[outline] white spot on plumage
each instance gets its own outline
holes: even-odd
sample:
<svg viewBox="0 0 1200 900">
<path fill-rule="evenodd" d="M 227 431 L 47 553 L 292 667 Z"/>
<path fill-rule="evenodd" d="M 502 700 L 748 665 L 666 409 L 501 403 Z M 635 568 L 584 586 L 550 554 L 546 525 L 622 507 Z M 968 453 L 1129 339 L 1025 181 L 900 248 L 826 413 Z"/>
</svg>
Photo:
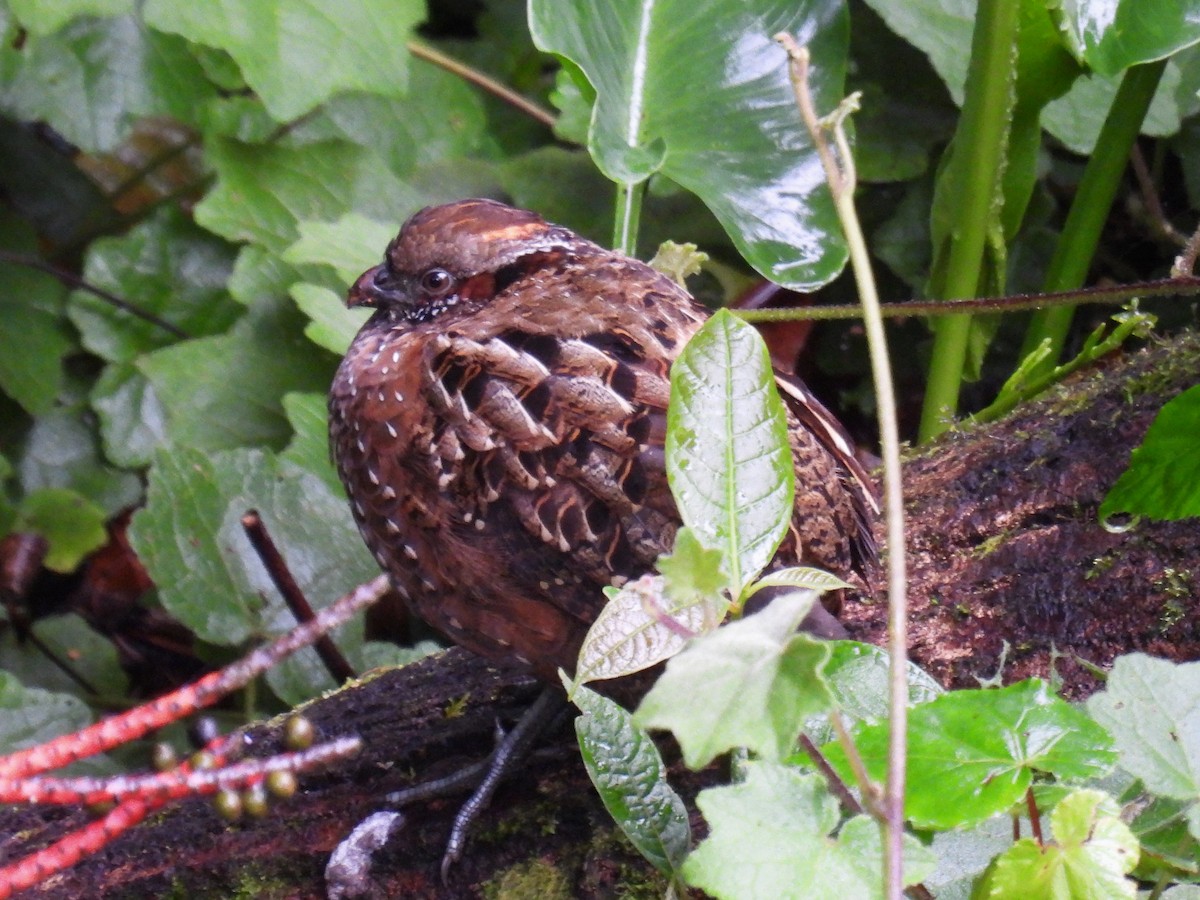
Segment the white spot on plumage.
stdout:
<svg viewBox="0 0 1200 900">
<path fill-rule="evenodd" d="M 390 421 L 384 423 L 390 437 L 394 439 L 398 436 L 398 433 L 394 426 L 393 426 Z"/>
<path fill-rule="evenodd" d="M 400 391 L 396 390 L 393 393 L 394 398 L 397 403 L 401 403 L 404 402 L 404 398 Z"/>
<path fill-rule="evenodd" d="M 393 352 L 391 359 L 393 364 L 398 364 L 400 360 L 400 353 L 398 350 Z"/>
<path fill-rule="evenodd" d="M 372 484 L 378 486 L 380 483 L 378 473 L 369 467 L 367 467 L 367 473 L 368 477 Z"/>
<path fill-rule="evenodd" d="M 397 495 L 394 489 L 391 485 L 384 485 L 381 495 L 384 499 L 389 500 L 395 499 Z"/>
<path fill-rule="evenodd" d="M 481 518 L 475 520 L 475 528 L 480 531 L 484 530 L 485 526 L 485 521 Z"/>
<path fill-rule="evenodd" d="M 396 534 L 400 533 L 400 528 L 392 518 L 386 518 L 385 521 L 386 529 L 389 533 Z"/>
<path fill-rule="evenodd" d="M 403 547 L 403 551 L 405 555 L 409 558 L 413 560 L 417 560 L 417 553 L 413 546 L 406 543 Z"/>
</svg>

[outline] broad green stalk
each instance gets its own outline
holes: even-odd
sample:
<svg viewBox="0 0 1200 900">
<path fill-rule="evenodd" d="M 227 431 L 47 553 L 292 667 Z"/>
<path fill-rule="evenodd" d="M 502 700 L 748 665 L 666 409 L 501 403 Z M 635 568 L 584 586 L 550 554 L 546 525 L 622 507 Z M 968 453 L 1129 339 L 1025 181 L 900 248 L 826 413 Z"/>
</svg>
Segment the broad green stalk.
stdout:
<svg viewBox="0 0 1200 900">
<path fill-rule="evenodd" d="M 1016 68 L 1015 58 L 1020 6 L 1015 0 L 980 0 L 974 31 L 962 113 L 954 139 L 955 159 L 971 161 L 971 174 L 956 185 L 958 202 L 943 278 L 931 286 L 931 295 L 940 299 L 970 298 L 977 294 L 988 229 L 994 218 L 993 206 L 1003 177 Z M 956 315 L 939 319 L 934 326 L 935 338 L 918 438 L 925 441 L 944 430 L 957 410 L 971 322 L 970 316 Z"/>
<path fill-rule="evenodd" d="M 888 900 L 900 900 L 903 887 L 903 853 L 908 689 L 907 678 L 907 574 L 899 434 L 894 390 L 881 308 L 865 239 L 854 205 L 855 172 L 853 158 L 842 124 L 845 116 L 857 107 L 857 95 L 843 101 L 835 112 L 823 119 L 817 119 L 808 85 L 808 48 L 799 48 L 789 34 L 780 34 L 775 37 L 789 53 L 791 79 L 800 111 L 822 162 L 848 246 L 850 260 L 862 308 L 877 402 L 883 472 L 887 549 L 889 624 L 889 755 L 887 779 L 882 803 L 884 840 L 884 888 Z M 825 131 L 831 131 L 837 148 L 836 156 L 826 140 Z"/>
<path fill-rule="evenodd" d="M 646 181 L 634 183 L 626 182 L 617 184 L 617 196 L 613 243 L 614 249 L 628 256 L 636 256 L 638 231 L 640 223 L 640 209 Z"/>
<path fill-rule="evenodd" d="M 1166 59 L 1132 67 L 1126 71 L 1086 167 L 1047 272 L 1043 290 L 1047 292 L 1071 291 L 1083 285 L 1131 151 L 1166 65 Z M 1050 353 L 1030 374 L 1044 374 L 1053 369 L 1059 358 L 1073 315 L 1073 308 L 1068 306 L 1039 310 L 1031 319 L 1021 352 L 1022 359 L 1049 339 Z"/>
</svg>

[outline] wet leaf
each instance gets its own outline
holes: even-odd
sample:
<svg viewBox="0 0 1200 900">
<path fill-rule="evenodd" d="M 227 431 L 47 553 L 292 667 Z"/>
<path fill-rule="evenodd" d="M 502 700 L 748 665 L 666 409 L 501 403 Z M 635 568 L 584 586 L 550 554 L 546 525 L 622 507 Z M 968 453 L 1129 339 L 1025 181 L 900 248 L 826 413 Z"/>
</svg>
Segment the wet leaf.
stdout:
<svg viewBox="0 0 1200 900">
<path fill-rule="evenodd" d="M 610 814 L 631 842 L 653 866 L 668 877 L 676 877 L 690 845 L 690 829 L 687 811 L 682 800 L 667 782 L 665 765 L 649 735 L 634 724 L 630 714 L 614 702 L 586 688 L 574 688 L 573 699 L 583 713 L 575 721 L 576 732 L 588 774 Z"/>
<path fill-rule="evenodd" d="M 847 18 L 843 4 L 829 0 L 780 4 L 763 0 L 699 7 L 684 0 L 628 0 L 563 4 L 550 0 L 535 0 L 530 5 L 530 29 L 536 44 L 573 62 L 596 94 L 588 135 L 588 147 L 601 171 L 618 183 L 636 184 L 659 172 L 701 197 L 721 222 L 744 257 L 763 275 L 790 288 L 809 289 L 830 280 L 844 264 L 845 250 L 821 169 L 795 106 L 784 53 L 772 37 L 783 30 L 809 46 L 814 60 L 812 92 L 821 111 L 833 109 L 841 99 L 847 52 Z M 571 99 L 572 117 L 580 118 L 579 100 Z"/>
<path fill-rule="evenodd" d="M 768 352 L 756 330 L 722 309 L 691 339 L 671 368 L 671 395 L 666 442 L 666 461 L 669 483 L 683 520 L 704 546 L 723 552 L 732 596 L 736 599 L 773 556 L 787 529 L 793 501 L 794 473 L 784 408 L 776 390 Z"/>
<path fill-rule="evenodd" d="M 1050 773 L 1061 779 L 1094 779 L 1108 773 L 1116 759 L 1107 734 L 1088 716 L 1052 694 L 1044 681 L 1032 679 L 997 690 L 963 690 L 950 692 L 910 710 L 906 815 L 915 827 L 943 829 L 971 826 L 1007 809 L 1023 797 L 1035 773 Z M 888 729 L 886 723 L 860 726 L 853 735 L 871 778 L 882 781 L 886 772 Z M 822 749 L 846 779 L 853 779 L 841 748 L 833 743 Z"/>
</svg>

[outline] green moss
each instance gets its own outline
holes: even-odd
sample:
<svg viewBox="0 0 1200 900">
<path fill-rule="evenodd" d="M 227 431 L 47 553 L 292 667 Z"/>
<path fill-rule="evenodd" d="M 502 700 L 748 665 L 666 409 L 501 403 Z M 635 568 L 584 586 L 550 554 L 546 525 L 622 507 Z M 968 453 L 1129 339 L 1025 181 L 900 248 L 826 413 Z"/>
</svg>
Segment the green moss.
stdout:
<svg viewBox="0 0 1200 900">
<path fill-rule="evenodd" d="M 568 878 L 557 868 L 538 857 L 517 864 L 501 873 L 482 886 L 482 896 L 488 900 L 523 900 L 536 897 L 542 900 L 570 900 L 574 895 Z"/>
<path fill-rule="evenodd" d="M 1166 597 L 1160 613 L 1158 629 L 1160 634 L 1167 635 L 1185 618 L 1187 611 L 1187 602 L 1194 594 L 1194 583 L 1190 573 L 1169 567 L 1152 581 L 1152 586 Z"/>
<path fill-rule="evenodd" d="M 596 828 L 587 851 L 587 857 L 602 859 L 614 877 L 615 884 L 611 886 L 616 892 L 612 895 L 621 900 L 657 900 L 668 895 L 669 884 L 666 878 L 640 856 L 629 840 L 618 827 Z M 591 868 L 584 863 L 585 870 Z"/>
<path fill-rule="evenodd" d="M 971 555 L 974 559 L 981 559 L 987 557 L 1001 547 L 1012 535 L 1012 531 L 1003 531 L 984 540 L 972 550 Z"/>
<path fill-rule="evenodd" d="M 1099 577 L 1107 573 L 1115 564 L 1119 555 L 1115 550 L 1111 550 L 1094 559 L 1084 576 L 1084 581 L 1089 581 Z"/>
<path fill-rule="evenodd" d="M 228 896 L 234 900 L 260 900 L 273 897 L 286 897 L 294 892 L 296 887 L 276 877 L 272 877 L 256 866 L 248 865 L 239 872 L 239 879 Z"/>
</svg>

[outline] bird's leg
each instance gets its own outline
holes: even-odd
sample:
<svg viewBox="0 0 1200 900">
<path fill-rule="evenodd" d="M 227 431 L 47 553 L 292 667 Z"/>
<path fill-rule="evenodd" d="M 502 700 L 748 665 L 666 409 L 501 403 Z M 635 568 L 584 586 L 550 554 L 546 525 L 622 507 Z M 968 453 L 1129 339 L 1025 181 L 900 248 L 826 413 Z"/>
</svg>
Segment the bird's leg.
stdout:
<svg viewBox="0 0 1200 900">
<path fill-rule="evenodd" d="M 500 742 L 486 763 L 486 772 L 474 791 L 457 813 L 441 864 L 442 881 L 446 883 L 451 866 L 461 857 L 470 830 L 480 813 L 486 808 L 500 783 L 522 761 L 526 758 L 533 743 L 568 705 L 560 688 L 548 686 Z"/>
<path fill-rule="evenodd" d="M 487 759 L 463 767 L 442 778 L 424 782 L 387 795 L 386 800 L 391 806 L 401 807 L 475 788 L 456 815 L 441 863 L 442 882 L 447 880 L 450 869 L 461 857 L 471 828 L 478 817 L 486 808 L 500 783 L 514 772 L 530 755 L 532 744 L 569 708 L 561 688 L 547 686 L 507 733 L 499 730 L 495 748 Z M 359 895 L 368 881 L 372 855 L 385 843 L 378 839 L 378 833 L 395 835 L 404 820 L 395 813 L 390 813 L 385 827 L 375 827 L 371 832 L 371 840 L 365 841 L 358 836 L 361 828 L 382 814 L 376 814 L 361 825 L 334 852 L 339 866 L 336 875 L 327 870 L 327 883 L 332 895 L 349 898 Z"/>
</svg>

